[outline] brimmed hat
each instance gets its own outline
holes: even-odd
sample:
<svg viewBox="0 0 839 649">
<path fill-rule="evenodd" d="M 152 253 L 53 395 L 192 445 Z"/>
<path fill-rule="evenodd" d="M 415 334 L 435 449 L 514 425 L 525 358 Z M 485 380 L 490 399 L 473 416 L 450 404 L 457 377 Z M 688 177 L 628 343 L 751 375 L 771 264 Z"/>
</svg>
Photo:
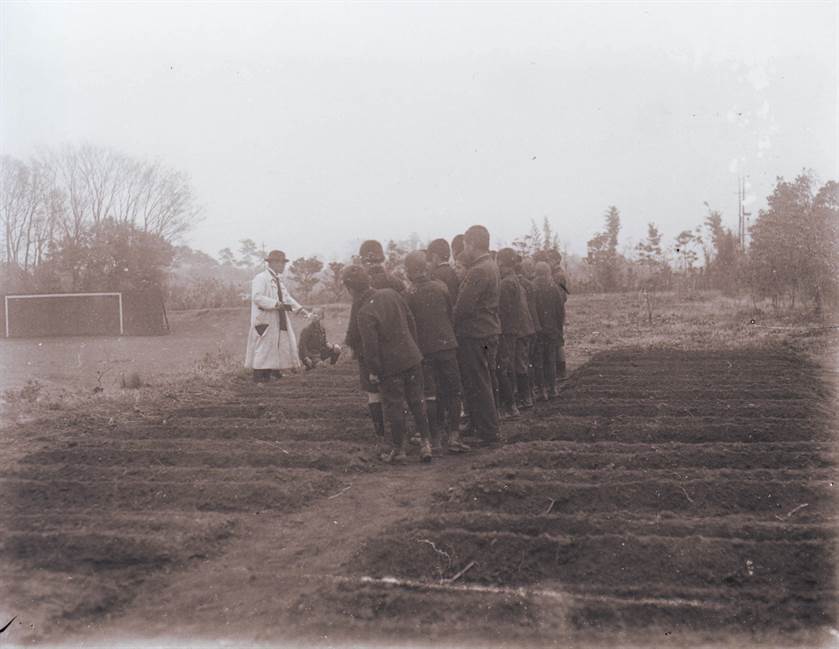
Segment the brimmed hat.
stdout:
<svg viewBox="0 0 839 649">
<path fill-rule="evenodd" d="M 276 261 L 287 262 L 288 259 L 283 251 L 277 250 L 272 250 L 264 260 L 268 262 Z"/>
<path fill-rule="evenodd" d="M 375 240 L 366 240 L 361 245 L 359 251 L 359 257 L 362 261 L 375 264 L 382 263 L 385 261 L 385 257 L 383 248 L 380 242 Z"/>
</svg>

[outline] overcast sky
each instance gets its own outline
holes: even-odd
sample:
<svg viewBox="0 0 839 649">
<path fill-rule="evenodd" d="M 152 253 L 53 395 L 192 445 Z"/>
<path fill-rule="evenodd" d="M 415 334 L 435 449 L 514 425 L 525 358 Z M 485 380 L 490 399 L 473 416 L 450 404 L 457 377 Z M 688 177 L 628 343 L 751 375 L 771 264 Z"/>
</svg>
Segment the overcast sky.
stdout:
<svg viewBox="0 0 839 649">
<path fill-rule="evenodd" d="M 204 216 L 187 238 L 189 244 L 213 254 L 247 236 L 292 255 L 345 256 L 360 238 L 450 237 L 476 222 L 487 224 L 497 244 L 528 231 L 530 219 L 551 218 L 570 250 L 582 253 L 610 204 L 622 213 L 622 243 L 642 238 L 651 219 L 668 239 L 703 220 L 706 200 L 736 229 L 738 172 L 748 175 L 756 213 L 778 175 L 792 177 L 803 167 L 812 168 L 821 180 L 839 179 L 837 80 L 839 3 L 470 4 L 201 4 L 197 3 L 21 4 L 0 3 L 0 145 L 3 153 L 26 158 L 40 146 L 84 141 L 159 160 L 190 173 Z"/>
</svg>

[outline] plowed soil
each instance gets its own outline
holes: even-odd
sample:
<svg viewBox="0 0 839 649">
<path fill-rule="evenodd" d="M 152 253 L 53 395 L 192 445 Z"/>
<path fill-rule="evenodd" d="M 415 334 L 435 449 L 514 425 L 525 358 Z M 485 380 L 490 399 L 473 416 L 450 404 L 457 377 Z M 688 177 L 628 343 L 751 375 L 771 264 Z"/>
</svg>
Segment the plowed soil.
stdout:
<svg viewBox="0 0 839 649">
<path fill-rule="evenodd" d="M 505 422 L 510 445 L 473 463 L 463 478 L 439 492 L 431 514 L 397 525 L 370 541 L 345 564 L 346 574 L 357 576 L 320 591 L 305 603 L 347 624 L 397 629 L 407 618 L 425 629 L 449 626 L 449 617 L 469 618 L 491 635 L 496 625 L 472 602 L 452 596 L 464 592 L 506 610 L 514 626 L 514 636 L 549 644 L 557 637 L 618 637 L 642 629 L 660 639 L 686 633 L 725 633 L 753 638 L 831 628 L 836 622 L 836 459 L 828 387 L 820 383 L 817 370 L 794 354 L 778 350 L 737 352 L 623 351 L 599 355 L 575 373 L 557 400 L 540 406 L 533 416 Z M 421 594 L 419 610 L 446 611 L 431 621 L 399 603 L 410 589 Z M 510 614 L 513 599 L 522 609 Z"/>
<path fill-rule="evenodd" d="M 210 393 L 175 395 L 168 406 L 119 418 L 76 415 L 18 426 L 9 431 L 17 456 L 3 471 L 2 555 L 6 569 L 3 598 L 22 619 L 15 640 L 32 642 L 70 638 L 203 636 L 261 642 L 300 637 L 329 644 L 346 640 L 467 640 L 498 645 L 556 646 L 618 640 L 644 645 L 739 637 L 759 644 L 769 639 L 822 643 L 836 625 L 837 455 L 832 395 L 816 366 L 781 346 L 766 349 L 713 351 L 622 350 L 600 354 L 576 371 L 556 399 L 502 425 L 507 444 L 497 449 L 436 458 L 430 466 L 386 467 L 374 461 L 375 442 L 351 361 L 256 388 L 243 377 L 233 377 Z"/>
</svg>

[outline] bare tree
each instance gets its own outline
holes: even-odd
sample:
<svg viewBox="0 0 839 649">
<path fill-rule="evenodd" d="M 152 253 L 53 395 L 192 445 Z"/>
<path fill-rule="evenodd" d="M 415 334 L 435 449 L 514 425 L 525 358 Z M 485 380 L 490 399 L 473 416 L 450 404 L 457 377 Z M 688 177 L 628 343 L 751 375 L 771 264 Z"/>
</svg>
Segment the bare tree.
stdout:
<svg viewBox="0 0 839 649">
<path fill-rule="evenodd" d="M 2 225 L 4 260 L 5 264 L 27 272 L 41 261 L 50 241 L 57 206 L 61 205 L 60 194 L 55 192 L 50 170 L 37 162 L 28 165 L 11 157 L 2 157 L 0 161 L 0 221 Z"/>
<path fill-rule="evenodd" d="M 6 290 L 33 282 L 38 270 L 49 258 L 62 251 L 64 269 L 72 272 L 73 287 L 78 283 L 77 275 L 86 264 L 85 258 L 103 229 L 113 232 L 113 224 L 119 224 L 133 231 L 158 237 L 168 244 L 178 239 L 197 219 L 200 211 L 187 176 L 158 162 L 152 163 L 129 156 L 112 149 L 85 144 L 44 150 L 28 162 L 0 155 L 0 256 L 3 266 Z M 69 251 L 76 251 L 77 262 L 67 263 L 72 256 Z"/>
<path fill-rule="evenodd" d="M 149 162 L 134 158 L 111 149 L 89 145 L 74 146 L 68 145 L 58 151 L 47 154 L 46 161 L 56 169 L 58 181 L 68 199 L 68 210 L 62 222 L 64 236 L 76 242 L 86 227 L 96 227 L 106 219 L 130 224 L 142 231 L 157 235 L 170 242 L 176 241 L 199 217 L 200 212 L 187 175 L 164 165 L 160 161 Z"/>
</svg>

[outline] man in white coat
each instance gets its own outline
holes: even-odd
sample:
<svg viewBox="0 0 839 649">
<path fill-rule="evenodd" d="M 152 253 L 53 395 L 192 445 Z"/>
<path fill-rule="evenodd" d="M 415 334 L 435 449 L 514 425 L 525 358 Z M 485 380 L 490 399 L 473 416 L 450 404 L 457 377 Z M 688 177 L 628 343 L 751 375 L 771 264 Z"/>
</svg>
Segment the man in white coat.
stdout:
<svg viewBox="0 0 839 649">
<path fill-rule="evenodd" d="M 287 262 L 284 251 L 272 250 L 266 260 L 268 268 L 252 279 L 252 296 L 251 319 L 246 352 L 245 367 L 253 369 L 254 382 L 264 382 L 282 376 L 282 370 L 299 368 L 301 364 L 297 352 L 297 343 L 289 313 L 303 313 L 308 318 L 310 314 L 289 293 L 281 277 Z"/>
</svg>

